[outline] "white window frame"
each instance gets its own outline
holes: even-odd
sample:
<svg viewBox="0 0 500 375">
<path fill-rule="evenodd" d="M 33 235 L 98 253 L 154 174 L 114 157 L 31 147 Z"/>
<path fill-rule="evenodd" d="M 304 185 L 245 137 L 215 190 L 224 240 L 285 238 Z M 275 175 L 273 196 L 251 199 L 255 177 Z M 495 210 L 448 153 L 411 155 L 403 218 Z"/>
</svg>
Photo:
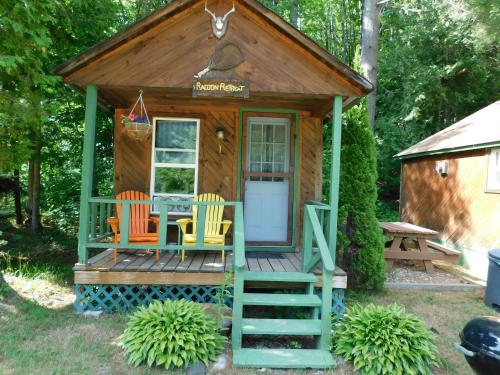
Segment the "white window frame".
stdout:
<svg viewBox="0 0 500 375">
<path fill-rule="evenodd" d="M 150 183 L 150 196 L 153 201 L 155 196 L 160 197 L 177 197 L 194 198 L 198 193 L 198 180 L 199 158 L 200 125 L 200 118 L 168 117 L 153 117 L 152 150 L 151 158 Z M 155 148 L 156 131 L 157 121 L 177 121 L 182 122 L 191 121 L 196 122 L 196 150 L 188 149 L 184 149 L 181 151 L 179 149 L 163 148 Z M 194 194 L 179 194 L 157 193 L 154 191 L 155 187 L 155 168 L 158 167 L 180 169 L 195 169 L 194 188 Z M 156 156 L 155 154 L 156 150 L 163 151 L 180 152 L 185 151 L 195 151 L 195 164 L 173 163 L 155 163 Z M 169 215 L 186 216 L 187 212 L 169 211 Z M 155 205 L 151 205 L 151 213 L 155 214 L 159 214 L 159 211 L 154 211 Z"/>
<path fill-rule="evenodd" d="M 488 159 L 488 163 L 487 184 L 487 190 L 492 191 L 500 191 L 500 181 L 495 181 L 493 176 L 495 176 L 496 172 L 500 172 L 500 165 L 498 166 L 495 165 L 495 158 L 500 158 L 500 148 L 491 148 Z"/>
</svg>

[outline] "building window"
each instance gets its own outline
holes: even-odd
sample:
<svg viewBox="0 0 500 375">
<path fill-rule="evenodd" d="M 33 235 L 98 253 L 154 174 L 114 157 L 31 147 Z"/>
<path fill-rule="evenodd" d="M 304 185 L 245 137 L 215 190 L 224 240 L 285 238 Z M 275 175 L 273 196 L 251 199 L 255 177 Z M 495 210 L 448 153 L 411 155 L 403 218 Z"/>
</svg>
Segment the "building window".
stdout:
<svg viewBox="0 0 500 375">
<path fill-rule="evenodd" d="M 153 143 L 152 147 L 151 194 L 153 200 L 187 201 L 192 200 L 197 193 L 198 159 L 199 135 L 199 119 L 173 118 L 154 118 Z M 180 215 L 191 213 L 191 206 L 184 206 L 180 205 L 169 207 L 169 214 Z M 158 213 L 159 207 L 153 204 L 152 213 Z"/>
<path fill-rule="evenodd" d="M 500 148 L 495 149 L 491 149 L 489 157 L 488 177 L 487 180 L 487 190 L 500 190 Z"/>
</svg>

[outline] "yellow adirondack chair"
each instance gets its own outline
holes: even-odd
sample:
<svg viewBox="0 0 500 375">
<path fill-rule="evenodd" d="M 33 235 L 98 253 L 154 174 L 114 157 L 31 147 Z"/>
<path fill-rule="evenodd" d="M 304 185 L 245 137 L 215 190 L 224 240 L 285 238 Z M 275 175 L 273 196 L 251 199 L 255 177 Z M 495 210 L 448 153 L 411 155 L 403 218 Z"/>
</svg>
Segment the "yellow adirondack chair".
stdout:
<svg viewBox="0 0 500 375">
<path fill-rule="evenodd" d="M 229 220 L 223 220 L 224 205 L 208 205 L 206 207 L 204 245 L 225 245 L 225 236 L 233 222 Z M 182 244 L 187 246 L 196 244 L 197 228 L 197 221 L 198 205 L 193 205 L 193 218 L 185 218 L 177 220 L 183 234 Z M 199 202 L 224 202 L 224 199 L 218 195 L 210 193 L 201 194 L 194 198 L 194 201 Z M 185 257 L 185 250 L 182 248 L 182 253 L 181 260 L 184 261 Z M 191 232 L 188 232 L 187 228 L 189 223 L 192 223 Z M 225 258 L 224 249 L 222 249 L 222 261 L 224 262 Z"/>
</svg>

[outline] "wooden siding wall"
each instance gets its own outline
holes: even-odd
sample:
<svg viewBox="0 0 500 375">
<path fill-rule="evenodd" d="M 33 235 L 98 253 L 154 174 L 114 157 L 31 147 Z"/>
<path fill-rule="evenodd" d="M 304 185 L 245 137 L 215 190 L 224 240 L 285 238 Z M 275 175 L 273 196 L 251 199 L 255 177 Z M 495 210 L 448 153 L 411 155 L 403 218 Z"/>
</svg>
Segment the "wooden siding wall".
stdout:
<svg viewBox="0 0 500 375">
<path fill-rule="evenodd" d="M 298 175 L 299 187 L 298 195 L 299 201 L 299 205 L 297 211 L 296 233 L 300 243 L 302 232 L 302 226 L 304 211 L 304 205 L 310 200 L 316 200 L 321 201 L 322 197 L 322 154 L 323 150 L 322 123 L 321 119 L 301 116 L 300 121 L 299 161 L 299 177 Z"/>
<path fill-rule="evenodd" d="M 500 195 L 486 192 L 489 150 L 482 149 L 474 151 L 423 158 L 404 161 L 402 166 L 401 219 L 419 225 L 433 229 L 442 233 L 442 239 L 467 249 L 470 254 L 464 254 L 464 264 L 470 268 L 478 268 L 475 273 L 484 276 L 486 261 L 486 252 L 491 249 L 500 247 L 499 223 L 500 219 Z M 441 160 L 449 160 L 449 172 L 447 176 L 442 176 L 435 171 L 436 163 Z M 482 264 L 473 265 L 478 262 Z"/>
<path fill-rule="evenodd" d="M 238 112 L 231 108 L 225 110 L 218 108 L 212 111 L 202 107 L 171 106 L 158 109 L 151 108 L 148 112 L 151 120 L 155 117 L 192 117 L 201 119 L 200 126 L 198 193 L 213 192 L 222 196 L 227 200 L 236 200 L 237 180 L 237 159 L 238 147 L 237 142 Z M 301 113 L 299 126 L 300 130 L 299 149 L 298 202 L 296 231 L 299 242 L 302 231 L 303 206 L 310 199 L 320 200 L 322 193 L 322 123 L 320 119 L 310 117 Z M 115 113 L 115 194 L 130 189 L 142 191 L 149 194 L 150 188 L 151 153 L 152 140 L 150 138 L 142 142 L 133 140 L 124 133 L 121 118 L 129 112 L 123 109 L 117 109 Z M 222 154 L 219 153 L 219 142 L 216 138 L 215 133 L 218 127 L 224 127 L 225 138 L 222 144 Z"/>
</svg>

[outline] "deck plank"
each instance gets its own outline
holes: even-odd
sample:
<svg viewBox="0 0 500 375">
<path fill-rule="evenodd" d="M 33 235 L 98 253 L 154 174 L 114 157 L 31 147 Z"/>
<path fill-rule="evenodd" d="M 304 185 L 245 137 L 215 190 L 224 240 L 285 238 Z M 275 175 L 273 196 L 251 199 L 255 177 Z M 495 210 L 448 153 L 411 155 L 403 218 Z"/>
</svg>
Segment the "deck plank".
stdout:
<svg viewBox="0 0 500 375">
<path fill-rule="evenodd" d="M 181 259 L 181 255 L 177 254 L 175 254 L 169 261 L 162 270 L 162 272 L 175 272 L 177 265 L 180 263 Z"/>
<path fill-rule="evenodd" d="M 139 271 L 142 272 L 148 272 L 152 266 L 158 262 L 157 258 L 156 260 L 156 255 L 154 252 L 141 266 L 140 264 Z M 161 261 L 161 257 L 160 255 L 160 259 Z"/>
<path fill-rule="evenodd" d="M 273 270 L 273 269 L 268 259 L 266 258 L 259 258 L 257 259 L 261 269 L 264 272 L 272 272 Z"/>
<path fill-rule="evenodd" d="M 205 254 L 203 253 L 197 253 L 194 257 L 193 261 L 192 261 L 187 270 L 188 273 L 196 272 L 200 272 L 199 271 L 204 262 L 205 258 Z"/>
<path fill-rule="evenodd" d="M 182 272 L 180 273 L 186 272 L 193 261 L 195 254 L 189 254 L 188 256 L 187 254 L 184 260 L 184 261 L 179 262 L 176 268 L 175 267 L 175 272 Z"/>
<path fill-rule="evenodd" d="M 247 258 L 248 266 L 250 271 L 261 271 L 261 268 L 257 260 L 258 259 L 252 258 Z"/>
<path fill-rule="evenodd" d="M 160 260 L 159 262 L 154 263 L 149 270 L 150 271 L 155 272 L 159 272 L 166 266 L 169 261 L 174 255 L 175 254 L 169 253 L 165 253 L 161 255 Z"/>
<path fill-rule="evenodd" d="M 148 260 L 155 255 L 151 254 L 139 254 L 137 255 L 136 255 L 134 260 L 130 263 L 128 265 L 126 268 L 127 271 L 131 271 L 135 270 L 137 271 L 141 271 L 141 266 Z"/>
<path fill-rule="evenodd" d="M 97 265 L 106 260 L 103 258 L 106 258 L 110 256 L 112 257 L 113 255 L 113 253 L 112 249 L 108 249 L 92 257 L 88 260 L 88 265 Z"/>
<path fill-rule="evenodd" d="M 211 253 L 207 253 L 205 259 L 204 263 L 202 266 L 200 270 L 200 272 L 212 272 L 213 266 L 213 264 L 215 260 L 215 254 Z"/>
<path fill-rule="evenodd" d="M 269 258 L 268 259 L 268 260 L 272 268 L 275 272 L 284 272 L 286 271 L 279 259 Z"/>
<path fill-rule="evenodd" d="M 283 257 L 285 258 L 279 260 L 286 272 L 298 272 L 301 270 L 296 269 L 296 268 L 292 263 L 287 257 Z"/>
<path fill-rule="evenodd" d="M 130 259 L 130 254 L 126 253 L 118 253 L 117 260 L 115 264 L 113 257 L 111 258 L 110 263 L 108 270 L 111 270 L 116 271 L 114 270 L 120 271 L 124 270 L 124 269 L 130 262 L 129 257 Z"/>
<path fill-rule="evenodd" d="M 229 272 L 232 271 L 232 253 L 229 253 L 226 257 L 225 261 L 224 270 L 225 272 Z"/>
<path fill-rule="evenodd" d="M 297 257 L 295 253 L 286 253 L 286 255 L 288 259 L 293 265 L 297 270 L 297 271 L 301 271 L 302 267 L 302 263 L 300 259 Z"/>
<path fill-rule="evenodd" d="M 215 257 L 214 264 L 213 262 L 212 272 L 224 272 L 224 264 L 222 260 L 222 253 L 220 252 L 218 252 Z"/>
</svg>

